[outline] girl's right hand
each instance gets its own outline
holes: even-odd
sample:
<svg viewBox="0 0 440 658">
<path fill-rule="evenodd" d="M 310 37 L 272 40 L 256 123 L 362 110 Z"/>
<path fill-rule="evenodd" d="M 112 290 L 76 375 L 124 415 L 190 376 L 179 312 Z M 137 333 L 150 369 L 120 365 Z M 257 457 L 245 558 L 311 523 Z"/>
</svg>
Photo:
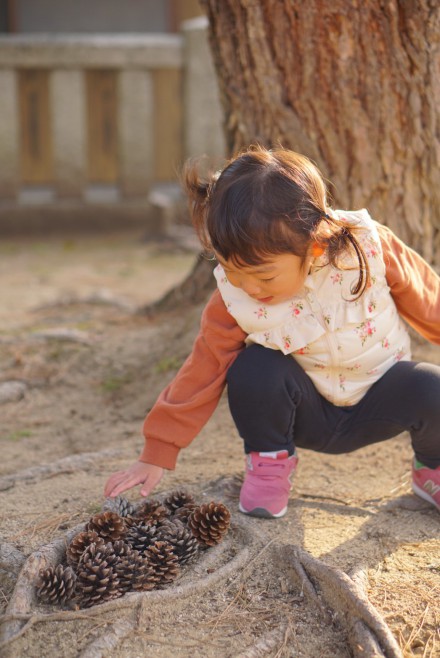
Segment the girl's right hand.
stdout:
<svg viewBox="0 0 440 658">
<path fill-rule="evenodd" d="M 104 491 L 104 496 L 112 498 L 133 487 L 139 484 L 143 485 L 140 492 L 142 496 L 147 496 L 160 481 L 163 475 L 164 469 L 158 466 L 139 461 L 137 461 L 126 469 L 115 473 L 107 480 Z"/>
</svg>

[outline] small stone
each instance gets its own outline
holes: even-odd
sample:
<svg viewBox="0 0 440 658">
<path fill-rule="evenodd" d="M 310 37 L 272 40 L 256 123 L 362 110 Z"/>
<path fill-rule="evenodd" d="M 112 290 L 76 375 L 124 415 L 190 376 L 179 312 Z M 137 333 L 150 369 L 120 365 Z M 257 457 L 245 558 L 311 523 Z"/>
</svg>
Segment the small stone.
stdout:
<svg viewBox="0 0 440 658">
<path fill-rule="evenodd" d="M 5 383 L 0 384 L 0 405 L 9 402 L 15 402 L 20 400 L 24 397 L 27 387 L 23 382 L 15 381 L 3 382 Z"/>
</svg>

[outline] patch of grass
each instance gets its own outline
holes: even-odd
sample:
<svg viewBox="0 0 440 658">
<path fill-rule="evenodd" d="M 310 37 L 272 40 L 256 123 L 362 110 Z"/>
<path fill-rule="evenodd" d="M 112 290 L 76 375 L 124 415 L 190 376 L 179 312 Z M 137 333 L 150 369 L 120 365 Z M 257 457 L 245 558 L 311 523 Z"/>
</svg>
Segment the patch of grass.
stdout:
<svg viewBox="0 0 440 658">
<path fill-rule="evenodd" d="M 160 360 L 155 364 L 154 369 L 154 373 L 161 374 L 166 373 L 170 371 L 179 369 L 182 364 L 182 359 L 178 357 L 174 356 L 165 357 Z"/>
<path fill-rule="evenodd" d="M 65 351 L 62 346 L 60 342 L 54 348 L 50 350 L 47 356 L 48 360 L 53 361 L 57 361 L 61 360 L 64 355 Z"/>
<path fill-rule="evenodd" d="M 11 242 L 2 242 L 0 245 L 0 252 L 1 254 L 6 255 L 15 254 L 19 252 L 19 245 L 15 243 Z"/>
<path fill-rule="evenodd" d="M 68 239 L 64 241 L 62 247 L 64 251 L 73 251 L 76 247 L 77 245 L 74 239 Z"/>
<path fill-rule="evenodd" d="M 92 503 L 88 504 L 85 510 L 85 513 L 92 516 L 102 511 L 102 508 L 100 504 L 95 502 L 96 503 Z"/>
<path fill-rule="evenodd" d="M 127 375 L 120 376 L 116 376 L 110 375 L 105 379 L 101 382 L 100 387 L 102 392 L 107 393 L 113 393 L 117 392 L 122 389 L 123 386 L 131 381 L 131 378 Z"/>
<path fill-rule="evenodd" d="M 3 440 L 14 442 L 24 438 L 28 438 L 32 436 L 32 431 L 27 429 L 22 429 L 24 430 L 18 430 L 10 433 L 1 437 Z"/>
<path fill-rule="evenodd" d="M 74 328 L 78 330 L 87 332 L 94 328 L 94 323 L 90 320 L 83 320 L 75 323 Z"/>
</svg>

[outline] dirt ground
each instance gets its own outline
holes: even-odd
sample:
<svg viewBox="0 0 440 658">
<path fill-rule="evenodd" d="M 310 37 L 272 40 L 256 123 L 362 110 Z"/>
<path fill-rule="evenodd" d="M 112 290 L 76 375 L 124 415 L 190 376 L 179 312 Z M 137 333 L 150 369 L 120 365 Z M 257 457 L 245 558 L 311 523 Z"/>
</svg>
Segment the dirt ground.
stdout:
<svg viewBox="0 0 440 658">
<path fill-rule="evenodd" d="M 170 314 L 148 319 L 135 310 L 159 297 L 192 267 L 195 250 L 173 243 L 143 241 L 138 233 L 121 234 L 7 241 L 0 243 L 0 381 L 18 384 L 16 399 L 0 404 L 1 424 L 0 500 L 2 541 L 27 555 L 85 521 L 102 506 L 104 480 L 136 458 L 142 446 L 141 421 L 164 385 L 171 379 L 189 351 L 197 329 L 201 308 L 178 309 Z M 113 658 L 188 656 L 291 656 L 344 658 L 351 655 L 345 633 L 336 620 L 325 624 L 315 609 L 306 604 L 302 592 L 285 583 L 284 565 L 276 562 L 274 546 L 289 544 L 300 547 L 319 560 L 350 575 L 362 568 L 367 576 L 367 596 L 388 625 L 405 658 L 440 656 L 439 612 L 440 580 L 440 516 L 436 510 L 410 493 L 411 450 L 407 434 L 346 456 L 327 456 L 301 450 L 300 463 L 287 515 L 281 521 L 246 520 L 246 528 L 259 538 L 254 547 L 243 530 L 237 507 L 237 483 L 241 475 L 244 456 L 224 398 L 213 417 L 192 445 L 181 454 L 176 472 L 167 472 L 155 495 L 184 486 L 203 500 L 215 496 L 230 506 L 233 521 L 229 539 L 218 563 L 204 570 L 210 573 L 246 548 L 251 553 L 245 570 L 212 585 L 193 598 L 169 599 L 164 608 L 147 604 L 146 621 L 101 655 Z M 115 618 L 110 611 L 108 620 L 95 617 L 39 622 L 7 647 L 15 657 L 89 656 L 87 647 Z M 0 568 L 0 602 L 4 613 L 17 579 L 11 571 Z M 440 363 L 440 349 L 415 339 L 414 357 Z M 79 461 L 52 473 L 29 470 L 76 455 Z M 257 638 L 274 630 L 283 630 L 268 649 L 250 650 Z M 183 583 L 201 579 L 201 566 L 184 574 Z M 126 496 L 136 502 L 139 492 L 133 491 Z M 80 462 L 85 453 L 92 453 L 89 461 Z"/>
</svg>

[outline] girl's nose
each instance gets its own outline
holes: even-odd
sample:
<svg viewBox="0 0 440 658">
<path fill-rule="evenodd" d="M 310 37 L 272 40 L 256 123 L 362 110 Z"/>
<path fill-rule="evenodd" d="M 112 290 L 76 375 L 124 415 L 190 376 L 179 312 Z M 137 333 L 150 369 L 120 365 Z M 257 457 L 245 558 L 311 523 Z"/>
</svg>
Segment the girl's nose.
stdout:
<svg viewBox="0 0 440 658">
<path fill-rule="evenodd" d="M 257 295 L 261 293 L 261 288 L 257 282 L 249 280 L 241 280 L 240 285 L 241 289 L 247 294 L 252 297 L 254 297 L 259 296 Z"/>
</svg>

